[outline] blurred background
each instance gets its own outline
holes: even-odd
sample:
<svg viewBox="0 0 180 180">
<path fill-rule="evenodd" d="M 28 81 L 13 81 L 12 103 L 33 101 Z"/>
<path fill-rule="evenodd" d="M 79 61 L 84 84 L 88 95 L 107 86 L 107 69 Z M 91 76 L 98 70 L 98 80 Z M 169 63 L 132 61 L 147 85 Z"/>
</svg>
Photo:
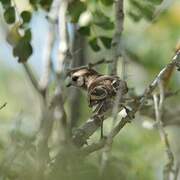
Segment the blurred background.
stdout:
<svg viewBox="0 0 180 180">
<path fill-rule="evenodd" d="M 36 163 L 31 152 L 29 155 L 26 149 L 23 154 L 21 153 L 22 139 L 33 139 L 39 129 L 41 114 L 41 102 L 36 91 L 31 84 L 26 74 L 22 64 L 17 62 L 17 57 L 13 57 L 13 48 L 7 41 L 8 37 L 12 36 L 12 25 L 8 25 L 5 21 L 3 16 L 4 10 L 2 4 L 0 7 L 0 105 L 6 102 L 7 104 L 0 112 L 0 180 L 17 179 L 33 179 L 33 174 Z M 124 1 L 124 12 L 125 14 L 122 41 L 127 53 L 127 61 L 125 71 L 127 83 L 129 88 L 139 95 L 143 93 L 147 85 L 152 81 L 155 76 L 166 64 L 170 62 L 174 54 L 177 44 L 180 39 L 180 0 L 165 0 L 156 5 L 151 18 L 146 18 L 146 9 L 145 12 L 145 18 L 141 14 L 132 1 Z M 114 140 L 111 152 L 111 156 L 108 160 L 107 170 L 105 172 L 104 179 L 151 180 L 158 179 L 162 179 L 162 175 L 163 167 L 166 162 L 166 156 L 163 144 L 161 142 L 157 128 L 153 126 L 154 122 L 152 118 L 138 114 L 133 122 L 125 127 Z M 28 25 L 32 33 L 32 38 L 31 43 L 33 48 L 33 52 L 28 61 L 35 76 L 39 80 L 43 71 L 44 63 L 46 56 L 50 23 L 47 17 L 48 11 L 44 8 L 37 8 L 35 11 L 27 0 L 13 0 L 19 12 L 26 10 L 32 12 L 32 18 Z M 74 24 L 70 22 L 68 26 L 69 35 L 71 46 L 74 52 L 74 66 L 84 65 L 90 62 L 95 62 L 103 57 L 110 57 L 111 51 L 100 44 L 100 51 L 95 47 L 91 46 L 89 39 L 98 34 L 111 37 L 114 32 L 105 30 L 97 26 L 91 27 L 91 34 L 87 37 L 77 33 Z M 176 121 L 170 116 L 165 127 L 176 161 L 180 160 L 180 145 L 179 141 L 180 131 L 179 127 L 180 125 L 180 95 L 176 94 L 166 100 L 165 106 L 175 117 Z M 73 126 L 76 128 L 90 117 L 91 112 L 86 101 L 85 93 L 73 88 L 71 89 L 63 89 L 63 91 L 68 91 L 69 95 L 65 108 L 69 118 L 75 117 Z M 100 167 L 101 151 L 90 154 L 86 159 L 86 163 L 80 169 L 80 174 L 77 179 L 85 178 L 88 179 L 97 178 Z M 93 11 L 94 5 L 101 9 L 103 13 L 114 22 L 113 14 L 110 6 L 101 5 L 98 1 L 80 1 L 88 4 L 87 7 Z M 53 130 L 49 142 L 52 158 L 57 151 L 58 123 L 54 122 Z M 179 89 L 180 79 L 179 73 L 174 71 L 167 88 L 174 92 Z M 59 40 L 56 35 L 52 49 L 51 55 L 54 68 L 56 69 L 56 65 L 58 46 Z M 78 20 L 78 25 L 84 27 L 93 15 L 86 11 Z M 53 92 L 55 88 L 55 76 L 50 77 L 50 92 Z M 98 72 L 107 73 L 108 69 L 107 65 L 102 65 L 97 67 Z M 105 122 L 105 134 L 108 132 L 112 124 L 110 119 Z M 99 137 L 99 130 L 88 140 L 91 142 L 96 141 Z M 122 64 L 119 60 L 118 67 L 118 75 L 121 76 L 122 70 Z M 59 176 L 59 179 L 65 180 L 69 178 Z M 78 14 L 78 7 L 74 6 L 77 11 Z M 109 27 L 108 24 L 105 29 Z"/>
</svg>

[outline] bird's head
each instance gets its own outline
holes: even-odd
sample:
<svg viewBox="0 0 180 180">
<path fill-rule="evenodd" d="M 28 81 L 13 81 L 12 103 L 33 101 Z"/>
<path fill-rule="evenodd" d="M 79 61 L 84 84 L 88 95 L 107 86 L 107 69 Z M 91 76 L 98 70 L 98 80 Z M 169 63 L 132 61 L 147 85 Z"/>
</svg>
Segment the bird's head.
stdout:
<svg viewBox="0 0 180 180">
<path fill-rule="evenodd" d="M 68 71 L 67 76 L 68 78 L 67 87 L 72 86 L 74 86 L 86 89 L 87 87 L 87 79 L 91 76 L 95 76 L 97 75 L 98 77 L 99 73 L 92 69 L 90 69 L 86 67 L 82 67 L 80 68 L 75 68 Z"/>
</svg>

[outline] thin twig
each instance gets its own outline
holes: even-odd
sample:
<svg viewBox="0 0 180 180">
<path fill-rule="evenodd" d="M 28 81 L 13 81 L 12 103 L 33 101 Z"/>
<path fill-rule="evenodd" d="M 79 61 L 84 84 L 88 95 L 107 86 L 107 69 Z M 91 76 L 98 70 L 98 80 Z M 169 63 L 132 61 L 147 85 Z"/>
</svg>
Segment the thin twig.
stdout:
<svg viewBox="0 0 180 180">
<path fill-rule="evenodd" d="M 162 85 L 160 85 L 160 97 L 159 101 L 158 98 L 157 94 L 153 94 L 154 103 L 156 119 L 158 127 L 158 129 L 160 134 L 161 140 L 163 143 L 165 147 L 165 151 L 167 155 L 168 159 L 168 163 L 164 166 L 164 170 L 163 175 L 164 180 L 169 180 L 171 172 L 173 171 L 174 159 L 174 158 L 170 145 L 169 141 L 168 136 L 163 127 L 162 120 L 162 112 L 164 97 L 164 93 Z"/>
<path fill-rule="evenodd" d="M 67 72 L 69 72 L 73 70 L 77 70 L 85 68 L 89 68 L 90 69 L 99 65 L 104 64 L 109 64 L 113 63 L 113 60 L 110 60 L 102 59 L 100 60 L 96 61 L 98 62 L 93 63 L 89 63 L 86 65 L 81 66 L 73 68 L 69 68 L 68 67 Z"/>
<path fill-rule="evenodd" d="M 178 180 L 178 176 L 180 171 L 180 163 L 178 162 L 175 169 L 174 174 L 174 179 L 172 180 Z"/>
<path fill-rule="evenodd" d="M 113 63 L 113 60 L 110 60 L 102 59 L 94 63 L 90 63 L 86 66 L 90 68 L 97 66 L 98 65 L 105 64 L 109 64 Z"/>
<path fill-rule="evenodd" d="M 0 106 L 0 110 L 4 108 L 7 104 L 6 101 L 4 104 Z"/>
<path fill-rule="evenodd" d="M 31 70 L 27 62 L 25 61 L 27 63 L 22 63 L 24 69 L 33 86 L 37 91 L 39 94 L 43 96 L 43 94 L 39 87 L 38 82 Z M 16 3 L 15 0 L 12 1 L 12 2 L 16 10 L 16 14 L 18 19 L 19 24 L 23 24 L 23 20 L 22 19 Z"/>
</svg>

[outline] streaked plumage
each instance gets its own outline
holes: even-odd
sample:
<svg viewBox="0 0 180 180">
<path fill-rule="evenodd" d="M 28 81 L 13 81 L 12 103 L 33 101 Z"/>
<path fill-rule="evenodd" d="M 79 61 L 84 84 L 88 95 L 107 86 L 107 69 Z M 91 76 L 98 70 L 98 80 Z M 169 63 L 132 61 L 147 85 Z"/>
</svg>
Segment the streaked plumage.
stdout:
<svg viewBox="0 0 180 180">
<path fill-rule="evenodd" d="M 82 68 L 77 68 L 70 71 L 69 71 L 67 75 L 69 76 L 71 80 L 67 86 L 71 86 L 70 85 L 78 87 L 83 89 L 87 91 L 87 96 L 89 105 L 93 110 L 93 117 L 97 119 L 97 120 L 101 122 L 101 139 L 103 136 L 103 120 L 106 115 L 113 112 L 112 111 L 112 110 L 114 106 L 114 100 L 118 93 L 119 94 L 120 94 L 122 98 L 128 91 L 127 85 L 125 81 L 122 80 L 117 76 L 104 75 L 99 73 L 92 69 L 81 67 Z M 121 102 L 121 97 L 120 100 Z"/>
<path fill-rule="evenodd" d="M 103 109 L 103 112 L 106 111 L 104 107 L 104 103 L 109 102 L 107 101 L 111 100 L 116 97 L 118 91 L 119 92 L 120 90 L 121 96 L 125 95 L 128 91 L 127 85 L 125 81 L 122 80 L 117 76 L 104 75 L 99 73 L 92 69 L 84 68 L 85 67 L 81 68 L 77 68 L 70 71 L 69 71 L 68 75 L 71 79 L 71 81 L 69 85 L 68 86 L 72 85 L 83 89 L 87 91 L 87 96 L 89 104 L 90 107 L 93 108 L 93 113 L 99 114 Z"/>
</svg>

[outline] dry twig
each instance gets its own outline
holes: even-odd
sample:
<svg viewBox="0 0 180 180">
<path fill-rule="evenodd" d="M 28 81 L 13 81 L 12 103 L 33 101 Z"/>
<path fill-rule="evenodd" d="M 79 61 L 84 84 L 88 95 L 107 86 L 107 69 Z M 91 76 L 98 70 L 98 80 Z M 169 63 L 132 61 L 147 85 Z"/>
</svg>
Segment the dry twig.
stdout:
<svg viewBox="0 0 180 180">
<path fill-rule="evenodd" d="M 4 104 L 0 106 L 0 110 L 4 108 L 7 104 L 6 101 Z"/>
<path fill-rule="evenodd" d="M 163 178 L 164 180 L 168 180 L 170 179 L 170 175 L 173 170 L 174 162 L 174 158 L 170 145 L 169 141 L 168 136 L 163 127 L 162 120 L 162 115 L 164 96 L 163 88 L 164 87 L 160 86 L 160 97 L 159 101 L 158 98 L 157 94 L 153 94 L 154 103 L 156 119 L 161 140 L 163 143 L 165 147 L 165 151 L 167 155 L 168 159 L 168 163 L 164 166 Z"/>
</svg>

